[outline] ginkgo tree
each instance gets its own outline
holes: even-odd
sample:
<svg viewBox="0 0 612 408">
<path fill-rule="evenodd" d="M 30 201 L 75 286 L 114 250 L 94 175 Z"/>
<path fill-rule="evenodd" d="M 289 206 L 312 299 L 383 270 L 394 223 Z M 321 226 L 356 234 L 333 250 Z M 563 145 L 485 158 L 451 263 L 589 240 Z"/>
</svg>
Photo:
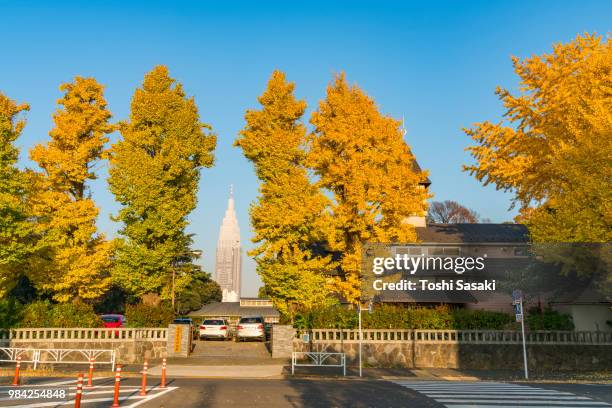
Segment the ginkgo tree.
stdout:
<svg viewBox="0 0 612 408">
<path fill-rule="evenodd" d="M 484 184 L 493 184 L 499 189 L 515 193 L 514 202 L 521 208 L 518 220 L 528 225 L 532 239 L 537 242 L 609 242 L 612 238 L 612 190 L 609 185 L 612 178 L 612 39 L 589 34 L 585 34 L 566 44 L 555 45 L 551 53 L 533 56 L 525 59 L 513 58 L 514 69 L 520 82 L 519 90 L 515 93 L 500 87 L 496 92 L 505 109 L 504 119 L 496 123 L 489 121 L 480 122 L 465 131 L 476 144 L 467 149 L 475 160 L 474 164 L 464 166 L 466 170 Z"/>
<path fill-rule="evenodd" d="M 246 111 L 246 124 L 235 144 L 241 148 L 246 156 L 254 165 L 256 173 L 261 182 L 259 198 L 251 207 L 250 212 L 252 225 L 255 232 L 254 242 L 258 244 L 249 254 L 255 257 L 258 272 L 265 286 L 267 295 L 271 297 L 281 312 L 287 313 L 290 307 L 310 308 L 328 302 L 327 273 L 330 269 L 330 256 L 317 251 L 317 246 L 324 242 L 324 231 L 329 221 L 329 215 L 326 211 L 329 201 L 310 180 L 305 165 L 306 126 L 300 121 L 306 109 L 306 102 L 295 99 L 294 92 L 295 85 L 286 81 L 284 72 L 274 71 L 263 94 L 258 99 L 262 109 Z"/>
<path fill-rule="evenodd" d="M 36 145 L 30 152 L 31 159 L 39 165 L 42 170 L 35 178 L 34 189 L 30 203 L 32 214 L 37 219 L 36 232 L 42 236 L 50 251 L 45 255 L 31 261 L 32 279 L 41 291 L 50 293 L 54 299 L 60 302 L 93 300 L 105 293 L 111 283 L 110 273 L 111 245 L 102 234 L 97 232 L 96 221 L 98 210 L 88 190 L 88 181 L 96 179 L 95 166 L 100 159 L 113 127 L 109 122 L 111 115 L 104 97 L 103 88 L 94 78 L 76 77 L 73 82 L 61 85 L 62 96 L 58 101 L 59 107 L 53 115 L 54 127 L 49 134 L 51 139 L 48 143 Z"/>
<path fill-rule="evenodd" d="M 331 193 L 333 197 L 331 208 L 331 230 L 327 237 L 328 249 L 339 254 L 339 265 L 335 280 L 335 290 L 351 303 L 360 299 L 361 248 L 365 242 L 417 242 L 414 226 L 406 222 L 410 216 L 425 214 L 428 194 L 422 185 L 427 173 L 414 170 L 415 158 L 405 140 L 401 122 L 381 113 L 373 100 L 355 85 L 348 85 L 344 74 L 340 74 L 328 85 L 326 97 L 312 115 L 310 122 L 314 128 L 308 139 L 309 148 L 307 162 L 318 177 L 318 186 Z"/>
<path fill-rule="evenodd" d="M 115 282 L 133 295 L 140 296 L 149 293 L 159 294 L 166 299 L 172 298 L 174 285 L 177 293 L 191 281 L 191 274 L 198 271 L 200 267 L 192 262 L 197 253 L 189 248 L 193 238 L 185 232 L 188 222 L 188 215 L 196 206 L 200 169 L 213 166 L 216 138 L 209 125 L 201 122 L 194 98 L 186 96 L 181 84 L 171 77 L 166 66 L 157 66 L 146 74 L 141 87 L 135 90 L 132 100 L 129 120 L 119 123 L 119 129 L 122 137 L 109 151 L 109 186 L 122 208 L 114 220 L 122 222 L 121 237 L 117 242 L 113 275 Z"/>
<path fill-rule="evenodd" d="M 29 110 L 29 106 L 25 104 L 19 104 L 0 92 L 0 299 L 13 286 L 17 278 L 22 275 L 29 258 L 36 251 L 36 241 L 34 231 L 34 226 L 31 219 L 27 202 L 30 190 L 27 174 L 17 167 L 19 151 L 14 143 L 20 135 L 25 125 L 25 120 L 21 114 Z"/>
</svg>

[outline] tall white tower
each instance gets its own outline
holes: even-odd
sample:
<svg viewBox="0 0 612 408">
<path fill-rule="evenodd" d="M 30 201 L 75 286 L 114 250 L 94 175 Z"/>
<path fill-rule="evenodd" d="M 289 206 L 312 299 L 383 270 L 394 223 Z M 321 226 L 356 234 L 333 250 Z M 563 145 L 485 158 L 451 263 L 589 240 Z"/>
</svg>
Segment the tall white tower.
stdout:
<svg viewBox="0 0 612 408">
<path fill-rule="evenodd" d="M 234 208 L 233 186 L 230 186 L 230 196 L 228 200 L 228 205 L 220 229 L 216 255 L 215 279 L 222 289 L 223 295 L 222 302 L 238 302 L 240 298 L 241 282 L 241 256 L 240 233 L 237 219 Z"/>
</svg>

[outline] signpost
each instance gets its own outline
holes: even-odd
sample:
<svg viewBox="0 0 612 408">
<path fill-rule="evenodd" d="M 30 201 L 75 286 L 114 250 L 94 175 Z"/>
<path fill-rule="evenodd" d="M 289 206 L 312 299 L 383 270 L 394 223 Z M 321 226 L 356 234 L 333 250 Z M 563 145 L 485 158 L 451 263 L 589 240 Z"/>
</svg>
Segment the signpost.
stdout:
<svg viewBox="0 0 612 408">
<path fill-rule="evenodd" d="M 524 371 L 525 379 L 528 379 L 528 368 L 526 347 L 525 330 L 524 322 L 523 299 L 523 295 L 521 290 L 517 289 L 512 292 L 512 303 L 515 308 L 516 321 L 521 323 L 522 335 L 523 353 L 524 367 Z"/>
<path fill-rule="evenodd" d="M 358 309 L 359 335 L 359 376 L 362 377 L 362 342 L 363 338 L 362 327 L 362 322 L 361 311 L 362 313 L 361 300 L 358 305 Z M 373 309 L 373 305 L 372 301 L 368 301 L 368 307 L 367 309 L 369 314 L 371 314 Z"/>
</svg>

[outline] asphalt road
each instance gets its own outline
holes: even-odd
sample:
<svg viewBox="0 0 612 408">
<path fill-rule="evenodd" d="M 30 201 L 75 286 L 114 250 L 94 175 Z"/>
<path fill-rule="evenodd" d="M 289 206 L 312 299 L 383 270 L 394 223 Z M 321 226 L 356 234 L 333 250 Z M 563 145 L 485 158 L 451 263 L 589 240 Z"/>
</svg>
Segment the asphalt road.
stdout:
<svg viewBox="0 0 612 408">
<path fill-rule="evenodd" d="M 526 406 L 533 408 L 552 407 L 575 408 L 599 408 L 612 407 L 612 385 L 586 384 L 562 384 L 434 381 L 399 380 L 311 379 L 183 379 L 171 380 L 167 389 L 157 389 L 159 379 L 151 379 L 146 396 L 139 396 L 139 381 L 136 377 L 121 381 L 121 407 L 159 407 L 174 408 L 207 407 L 253 407 L 257 408 L 298 407 L 442 407 L 456 408 L 475 407 L 497 408 Z M 0 406 L 40 408 L 47 407 L 73 407 L 74 381 L 66 378 L 29 379 L 19 390 L 67 390 L 66 398 L 29 399 L 21 398 L 10 398 L 9 392 L 16 389 L 9 386 L 0 386 Z M 86 390 L 82 402 L 84 408 L 109 407 L 112 401 L 112 378 L 95 380 L 93 389 Z"/>
</svg>

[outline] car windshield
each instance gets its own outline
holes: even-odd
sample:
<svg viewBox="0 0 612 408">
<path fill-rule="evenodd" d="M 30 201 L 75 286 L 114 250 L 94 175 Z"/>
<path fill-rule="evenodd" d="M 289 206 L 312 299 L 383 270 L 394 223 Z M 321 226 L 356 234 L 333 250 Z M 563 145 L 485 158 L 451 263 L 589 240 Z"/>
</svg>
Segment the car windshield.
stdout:
<svg viewBox="0 0 612 408">
<path fill-rule="evenodd" d="M 115 323 L 120 322 L 120 317 L 116 316 L 102 316 L 101 318 L 104 322 L 109 323 Z"/>
<path fill-rule="evenodd" d="M 191 323 L 191 319 L 176 319 L 175 318 L 174 323 L 183 324 L 189 324 Z"/>
<path fill-rule="evenodd" d="M 226 323 L 222 320 L 218 320 L 217 319 L 213 320 L 206 320 L 202 323 L 205 325 L 223 325 Z"/>
<path fill-rule="evenodd" d="M 240 319 L 240 323 L 263 323 L 263 319 L 260 317 L 246 317 Z"/>
</svg>

